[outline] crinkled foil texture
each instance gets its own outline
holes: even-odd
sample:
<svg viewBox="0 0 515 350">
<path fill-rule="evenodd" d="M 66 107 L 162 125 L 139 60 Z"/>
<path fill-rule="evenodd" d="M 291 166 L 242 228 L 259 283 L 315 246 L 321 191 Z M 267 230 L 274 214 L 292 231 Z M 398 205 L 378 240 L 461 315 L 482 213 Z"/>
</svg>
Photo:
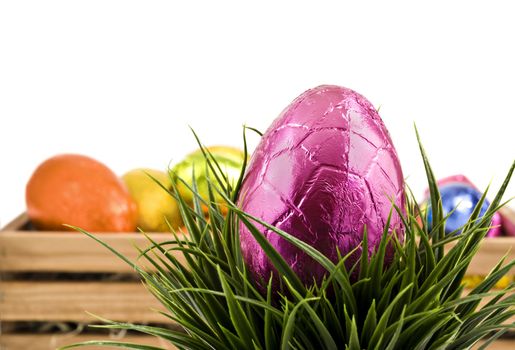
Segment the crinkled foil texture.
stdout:
<svg viewBox="0 0 515 350">
<path fill-rule="evenodd" d="M 447 216 L 452 210 L 452 213 L 446 222 L 448 223 L 459 218 L 459 226 L 465 225 L 473 210 L 482 194 L 482 192 L 464 175 L 458 174 L 443 178 L 437 181 L 440 191 L 448 186 L 452 186 L 461 185 L 470 187 L 470 191 L 475 191 L 477 200 L 472 201 L 473 196 L 472 194 L 463 196 L 457 193 L 453 196 L 444 196 L 441 192 L 444 210 L 444 216 Z M 497 237 L 502 235 L 504 230 L 505 234 L 509 235 L 509 225 L 510 223 L 508 219 L 503 219 L 501 213 L 498 211 L 494 213 L 490 226 L 491 226 L 485 237 Z M 428 206 L 430 203 L 429 190 L 426 190 L 426 197 L 424 201 Z M 486 198 L 483 205 L 484 211 L 491 204 Z M 446 226 L 446 233 L 451 233 L 448 230 L 448 226 Z M 459 203 L 458 207 L 456 209 L 456 203 Z M 460 215 L 460 213 L 465 213 L 465 215 Z"/>
<path fill-rule="evenodd" d="M 250 161 L 240 193 L 239 204 L 242 209 L 312 245 L 333 261 L 337 261 L 337 250 L 344 256 L 361 243 L 365 225 L 368 233 L 370 253 L 378 245 L 393 202 L 404 211 L 404 185 L 402 172 L 398 157 L 387 130 L 372 104 L 361 95 L 349 89 L 337 86 L 321 86 L 305 92 L 292 102 L 271 125 L 262 138 Z M 258 224 L 255 224 L 307 285 L 320 281 L 326 271 L 308 256 L 276 234 Z M 245 225 L 240 222 L 241 244 L 244 258 L 251 273 L 256 280 L 267 282 L 273 269 L 270 262 Z M 394 212 L 391 221 L 390 230 L 396 229 L 398 236 L 404 235 L 400 217 Z M 348 268 L 357 260 L 357 253 L 347 263 Z M 391 248 L 386 258 L 391 259 Z"/>
</svg>

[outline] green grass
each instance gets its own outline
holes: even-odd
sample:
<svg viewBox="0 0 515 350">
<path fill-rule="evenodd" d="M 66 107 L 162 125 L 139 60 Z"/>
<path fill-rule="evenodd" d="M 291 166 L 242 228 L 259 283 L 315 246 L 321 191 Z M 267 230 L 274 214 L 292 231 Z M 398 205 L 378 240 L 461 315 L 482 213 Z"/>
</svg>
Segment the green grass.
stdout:
<svg viewBox="0 0 515 350">
<path fill-rule="evenodd" d="M 508 321 L 514 314 L 515 296 L 513 283 L 503 290 L 493 292 L 492 288 L 514 265 L 515 261 L 500 261 L 483 281 L 467 295 L 463 295 L 462 279 L 489 227 L 493 214 L 502 205 L 501 200 L 514 170 L 513 163 L 505 180 L 484 216 L 478 217 L 485 197 L 481 199 L 460 236 L 446 236 L 444 232 L 445 219 L 436 182 L 424 149 L 420 146 L 430 192 L 434 222 L 417 221 L 420 209 L 412 195 L 408 194 L 406 214 L 393 207 L 402 216 L 405 227 L 405 238 L 401 243 L 388 234 L 388 223 L 376 253 L 368 257 L 366 231 L 362 244 L 362 256 L 353 268 L 359 277 L 352 278 L 344 263 L 348 254 L 335 263 L 306 243 L 240 210 L 235 203 L 244 173 L 244 168 L 235 189 L 228 185 L 212 156 L 203 146 L 206 163 L 216 177 L 209 180 L 210 198 L 199 198 L 195 183 L 187 184 L 193 193 L 194 203 L 187 203 L 174 188 L 166 190 L 177 199 L 189 235 L 171 233 L 169 241 L 158 244 L 149 237 L 149 247 L 140 251 L 140 259 L 156 268 L 153 272 L 142 269 L 138 261 L 132 262 L 94 236 L 83 231 L 132 266 L 141 277 L 148 289 L 168 310 L 163 316 L 183 327 L 183 331 L 103 320 L 104 324 L 96 327 L 132 330 L 161 338 L 181 349 L 369 349 L 382 350 L 405 349 L 468 349 L 482 339 L 492 339 L 515 326 Z M 260 223 L 304 251 L 328 271 L 321 285 L 306 286 L 255 226 Z M 281 278 L 280 291 L 272 290 L 272 278 L 268 281 L 266 293 L 249 277 L 240 248 L 238 222 L 247 227 L 272 262 Z M 87 342 L 68 346 L 61 349 L 90 345 L 106 345 L 132 349 L 159 349 L 154 347 L 110 341 L 106 342 Z M 385 251 L 388 245 L 395 247 L 395 257 L 390 265 L 385 264 Z M 221 205 L 214 202 L 215 194 L 223 199 L 229 214 L 222 216 Z M 492 299 L 480 308 L 479 302 L 488 297 Z M 207 218 L 202 211 L 202 204 L 209 208 Z M 184 260 L 177 259 L 177 253 L 183 254 Z M 451 242 L 452 246 L 446 253 L 444 249 Z"/>
</svg>

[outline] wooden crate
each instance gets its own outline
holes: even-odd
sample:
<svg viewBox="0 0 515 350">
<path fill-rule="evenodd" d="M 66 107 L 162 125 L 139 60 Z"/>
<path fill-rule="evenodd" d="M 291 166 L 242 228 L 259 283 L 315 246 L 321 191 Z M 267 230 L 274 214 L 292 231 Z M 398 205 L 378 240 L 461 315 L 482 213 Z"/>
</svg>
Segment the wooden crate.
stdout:
<svg viewBox="0 0 515 350">
<path fill-rule="evenodd" d="M 133 269 L 92 239 L 80 233 L 60 232 L 37 232 L 28 230 L 28 218 L 22 215 L 0 231 L 0 320 L 3 324 L 4 334 L 0 333 L 0 350 L 37 349 L 45 350 L 79 341 L 93 339 L 106 339 L 106 335 L 42 334 L 26 334 L 6 333 L 6 325 L 23 322 L 61 322 L 88 323 L 96 321 L 90 313 L 114 320 L 144 323 L 167 324 L 171 322 L 154 310 L 164 310 L 157 300 L 150 294 L 136 277 Z M 100 238 L 133 260 L 137 258 L 137 252 L 134 246 L 146 247 L 149 243 L 143 235 L 136 233 L 123 234 L 117 233 L 102 233 Z M 132 335 L 122 339 L 125 340 L 164 347 L 161 341 L 153 337 L 141 335 Z M 124 278 L 119 281 L 93 280 L 98 274 Z M 159 242 L 171 238 L 168 234 L 149 234 L 153 239 Z M 61 277 L 68 274 L 75 277 L 70 280 Z M 57 281 L 52 278 L 57 275 L 61 276 Z M 92 276 L 81 280 L 79 276 Z"/>
<path fill-rule="evenodd" d="M 109 338 L 105 336 L 84 335 L 66 334 L 61 335 L 55 334 L 45 335 L 21 334 L 8 334 L 6 335 L 0 335 L 0 350 L 50 350 L 48 349 L 54 350 L 59 347 L 79 342 L 94 340 L 122 340 L 128 342 L 139 344 L 150 345 L 172 350 L 177 348 L 171 346 L 159 339 L 148 336 L 126 336 L 121 339 L 117 337 Z M 111 347 L 105 347 L 90 346 L 82 348 L 89 350 L 103 350 L 110 349 Z M 113 347 L 111 348 L 114 349 L 120 349 Z"/>
<path fill-rule="evenodd" d="M 36 232 L 27 230 L 29 221 L 25 215 L 21 215 L 0 232 L 0 322 L 21 322 L 40 321 L 89 323 L 95 320 L 88 312 L 110 319 L 124 321 L 144 323 L 165 323 L 170 322 L 154 310 L 163 308 L 144 287 L 139 281 L 85 281 L 79 280 L 67 281 L 47 279 L 38 280 L 10 279 L 2 281 L 2 275 L 28 273 L 34 274 L 63 273 L 81 274 L 100 273 L 134 274 L 131 268 L 109 251 L 87 236 L 68 232 Z M 0 334 L 0 350 L 34 349 L 39 350 L 54 349 L 58 346 L 88 339 L 105 339 L 105 336 L 62 334 Z M 509 251 L 508 260 L 515 259 L 515 249 L 510 250 L 515 244 L 515 238 L 504 237 L 483 240 L 477 256 L 469 267 L 468 274 L 486 275 L 499 259 Z M 146 238 L 139 234 L 102 233 L 101 239 L 134 261 L 138 257 L 134 245 L 144 247 L 148 245 Z M 159 339 L 142 335 L 132 335 L 123 339 L 144 344 L 166 347 Z M 515 348 L 515 340 L 498 341 L 492 349 L 508 349 Z M 152 238 L 158 242 L 171 238 L 165 234 L 151 234 Z"/>
</svg>

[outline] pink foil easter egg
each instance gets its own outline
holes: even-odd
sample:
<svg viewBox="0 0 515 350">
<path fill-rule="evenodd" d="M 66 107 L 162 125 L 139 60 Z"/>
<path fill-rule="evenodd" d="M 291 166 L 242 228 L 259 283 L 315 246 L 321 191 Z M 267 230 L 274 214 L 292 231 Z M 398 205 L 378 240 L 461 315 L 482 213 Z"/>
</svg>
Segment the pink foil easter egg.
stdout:
<svg viewBox="0 0 515 350">
<path fill-rule="evenodd" d="M 370 254 L 378 247 L 393 202 L 404 211 L 404 181 L 399 159 L 387 130 L 376 110 L 366 98 L 352 90 L 343 87 L 326 85 L 306 91 L 292 102 L 272 124 L 263 136 L 249 163 L 239 197 L 239 206 L 246 212 L 253 215 L 310 244 L 334 262 L 338 260 L 338 251 L 344 256 L 361 243 L 365 226 L 367 227 Z M 326 272 L 322 266 L 281 237 L 260 225 L 255 224 L 307 286 L 320 281 Z M 244 224 L 240 222 L 241 246 L 244 258 L 250 272 L 257 280 L 267 282 L 273 269 L 269 260 Z M 394 232 L 402 239 L 403 233 L 401 218 L 393 211 L 389 231 Z M 348 260 L 347 267 L 353 266 L 359 256 L 359 252 Z M 391 260 L 394 251 L 388 249 L 386 260 Z"/>
<path fill-rule="evenodd" d="M 511 209 L 507 207 L 505 207 L 499 211 L 502 219 L 501 218 L 502 226 L 502 231 L 506 236 L 510 236 L 515 237 L 515 212 Z"/>
</svg>

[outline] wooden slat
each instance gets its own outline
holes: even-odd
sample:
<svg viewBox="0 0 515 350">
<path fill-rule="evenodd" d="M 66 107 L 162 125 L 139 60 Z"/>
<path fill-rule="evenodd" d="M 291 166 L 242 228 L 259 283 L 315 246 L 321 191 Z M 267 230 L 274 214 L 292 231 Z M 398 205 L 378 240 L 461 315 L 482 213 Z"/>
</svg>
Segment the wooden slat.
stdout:
<svg viewBox="0 0 515 350">
<path fill-rule="evenodd" d="M 483 240 L 480 244 L 479 251 L 472 261 L 467 271 L 467 275 L 487 275 L 490 271 L 499 261 L 504 255 L 508 253 L 507 257 L 505 261 L 508 262 L 515 259 L 515 238 L 511 237 L 497 237 L 495 238 L 488 238 Z M 449 250 L 454 244 L 450 244 L 446 246 L 446 250 Z"/>
<path fill-rule="evenodd" d="M 2 228 L 1 229 L 0 231 L 13 231 L 18 230 L 25 225 L 29 221 L 28 217 L 26 213 L 22 213 Z"/>
<path fill-rule="evenodd" d="M 90 322 L 96 319 L 87 312 L 113 320 L 132 322 L 139 322 L 170 323 L 171 321 L 153 310 L 157 309 L 162 310 L 162 306 L 146 289 L 141 283 L 105 282 L 8 282 L 0 282 L 0 321 L 63 321 Z"/>
<path fill-rule="evenodd" d="M 87 236 L 72 232 L 51 232 L 19 231 L 27 222 L 27 217 L 23 214 L 6 226 L 0 233 L 0 271 L 19 271 L 84 272 L 131 272 L 131 267 L 122 262 L 108 250 Z M 510 252 L 506 261 L 515 260 L 515 249 L 511 249 L 515 244 L 515 237 L 498 237 L 494 239 L 485 239 L 481 244 L 478 254 L 469 267 L 468 274 L 475 275 L 486 275 L 505 253 Z M 98 235 L 102 240 L 133 260 L 138 256 L 134 245 L 147 248 L 148 242 L 144 236 L 138 233 L 102 233 Z M 149 234 L 156 241 L 160 242 L 172 239 L 171 234 Z M 503 214 L 507 217 L 513 213 L 508 211 Z"/>
<path fill-rule="evenodd" d="M 140 335 L 133 335 L 120 338 L 98 335 L 75 335 L 71 334 L 63 335 L 52 334 L 46 335 L 20 334 L 8 334 L 6 335 L 0 335 L 0 350 L 23 350 L 27 349 L 34 350 L 54 350 L 58 347 L 74 343 L 95 340 L 108 340 L 130 342 L 140 344 L 156 346 L 169 350 L 175 350 L 177 348 L 161 340 L 151 336 Z M 91 350 L 118 349 L 120 348 L 108 347 L 87 346 L 80 349 Z"/>
<path fill-rule="evenodd" d="M 92 322 L 96 319 L 85 311 L 110 319 L 129 322 L 154 322 L 161 323 L 170 321 L 153 310 L 164 309 L 159 303 L 140 283 L 86 282 L 2 282 L 0 286 L 0 321 L 61 321 Z M 479 305 L 483 305 L 488 301 L 488 297 Z M 515 317 L 506 322 L 515 322 Z"/>
<path fill-rule="evenodd" d="M 39 350 L 55 350 L 57 347 L 79 342 L 94 340 L 117 340 L 142 344 L 156 346 L 169 350 L 175 350 L 175 347 L 159 339 L 149 336 L 127 336 L 121 339 L 90 335 L 49 335 L 15 334 L 9 335 L 0 335 L 0 350 L 20 350 L 24 349 Z M 492 344 L 488 350 L 510 350 L 515 349 L 515 340 L 506 340 L 500 339 Z M 83 347 L 80 349 L 91 350 L 118 349 L 120 348 L 100 347 Z M 478 349 L 480 345 L 473 348 Z"/>
<path fill-rule="evenodd" d="M 87 272 L 132 272 L 132 269 L 118 258 L 111 252 L 87 236 L 73 233 L 55 233 L 22 231 L 14 232 L 4 232 L 0 232 L 0 271 L 32 271 Z M 468 274 L 475 275 L 486 275 L 497 262 L 509 251 L 506 262 L 515 259 L 515 249 L 509 249 L 515 244 L 515 238 L 507 237 L 500 237 L 493 239 L 485 239 L 481 244 L 480 251 L 469 267 Z M 98 235 L 102 240 L 132 260 L 137 259 L 137 252 L 134 246 L 147 247 L 149 242 L 140 234 L 132 233 L 130 234 L 104 234 Z M 169 234 L 151 234 L 151 238 L 159 242 L 171 239 Z M 176 251 L 175 255 L 181 257 Z"/>
<path fill-rule="evenodd" d="M 511 350 L 515 349 L 515 340 L 511 339 L 500 339 L 491 344 L 488 348 L 488 350 Z M 477 349 L 481 346 L 482 342 L 479 343 L 479 344 L 472 348 L 475 349 L 473 350 Z"/>
<path fill-rule="evenodd" d="M 132 268 L 117 257 L 110 251 L 92 239 L 80 233 L 68 232 L 6 231 L 2 231 L 0 235 L 0 271 L 25 272 L 41 271 L 56 272 L 133 272 Z M 133 261 L 137 258 L 138 253 L 134 245 L 144 248 L 149 246 L 148 240 L 141 234 L 137 233 L 103 233 L 98 235 L 101 240 L 108 244 Z M 155 241 L 160 242 L 174 239 L 171 234 L 149 234 Z M 177 256 L 181 257 L 180 253 L 174 252 Z"/>
</svg>

